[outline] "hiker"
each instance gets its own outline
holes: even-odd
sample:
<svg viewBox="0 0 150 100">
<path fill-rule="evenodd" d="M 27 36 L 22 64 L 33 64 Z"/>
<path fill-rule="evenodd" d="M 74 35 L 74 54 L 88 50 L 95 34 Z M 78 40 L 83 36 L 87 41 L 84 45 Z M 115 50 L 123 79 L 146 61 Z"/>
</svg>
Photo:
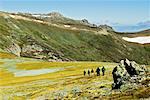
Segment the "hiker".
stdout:
<svg viewBox="0 0 150 100">
<path fill-rule="evenodd" d="M 100 76 L 100 69 L 99 66 L 96 70 L 97 76 Z"/>
<path fill-rule="evenodd" d="M 91 74 L 95 72 L 94 71 L 92 68 L 91 73 Z"/>
<path fill-rule="evenodd" d="M 88 70 L 88 74 L 90 77 L 90 70 Z"/>
<path fill-rule="evenodd" d="M 104 77 L 105 74 L 105 67 L 103 65 L 102 71 Z"/>
<path fill-rule="evenodd" d="M 84 77 L 86 75 L 86 71 L 84 70 L 83 74 L 84 72 Z"/>
</svg>

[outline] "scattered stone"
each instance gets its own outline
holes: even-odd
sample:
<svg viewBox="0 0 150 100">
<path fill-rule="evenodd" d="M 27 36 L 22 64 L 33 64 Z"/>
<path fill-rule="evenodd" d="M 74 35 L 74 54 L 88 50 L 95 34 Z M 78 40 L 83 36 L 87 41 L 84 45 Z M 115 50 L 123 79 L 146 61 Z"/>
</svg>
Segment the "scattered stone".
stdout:
<svg viewBox="0 0 150 100">
<path fill-rule="evenodd" d="M 72 94 L 75 96 L 80 94 L 81 92 L 82 94 L 82 90 L 78 87 L 74 87 L 73 89 L 72 87 Z"/>
<path fill-rule="evenodd" d="M 55 95 L 55 98 L 63 98 L 67 96 L 67 91 L 63 90 L 58 90 L 60 91 L 56 91 L 54 95 Z"/>
</svg>

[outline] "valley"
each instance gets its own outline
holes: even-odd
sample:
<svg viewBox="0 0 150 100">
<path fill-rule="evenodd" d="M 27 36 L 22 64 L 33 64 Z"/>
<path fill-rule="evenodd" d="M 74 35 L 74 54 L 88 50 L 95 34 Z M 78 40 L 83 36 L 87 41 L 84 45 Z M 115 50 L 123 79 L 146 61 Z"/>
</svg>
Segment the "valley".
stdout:
<svg viewBox="0 0 150 100">
<path fill-rule="evenodd" d="M 134 33 L 125 33 L 117 32 L 111 27 L 107 25 L 97 25 L 89 23 L 86 19 L 79 20 L 75 20 L 64 16 L 59 13 L 55 12 L 44 14 L 16 13 L 0 12 L 0 100 L 55 100 L 53 99 L 59 100 L 63 99 L 68 100 L 72 99 L 77 100 L 97 100 L 101 99 L 108 100 L 112 99 L 115 100 L 123 100 L 147 98 L 149 99 L 150 93 L 149 81 L 150 79 L 149 75 L 150 65 L 150 43 L 149 39 L 150 35 L 150 30 L 143 31 Z M 125 75 L 129 77 L 124 82 L 129 84 L 123 84 L 120 89 L 112 90 L 112 85 L 114 82 L 114 76 L 112 73 L 116 67 L 117 66 L 119 72 L 114 72 L 120 74 L 122 78 L 121 81 L 127 78 L 123 76 Z M 104 76 L 102 76 L 102 72 L 100 72 L 101 76 L 97 76 L 95 71 L 97 67 L 102 68 L 103 66 L 106 68 L 106 72 Z M 129 76 L 128 71 L 129 70 L 137 72 L 134 76 Z M 93 69 L 94 69 L 94 73 L 89 76 L 87 73 L 87 71 Z M 131 82 L 137 79 L 140 77 L 139 81 Z M 86 71 L 86 75 L 84 77 L 83 71 Z M 142 77 L 141 72 L 143 72 L 145 76 Z M 144 70 L 144 64 L 146 67 Z M 119 73 L 125 73 L 123 75 Z M 127 63 L 126 65 L 125 60 Z"/>
<path fill-rule="evenodd" d="M 143 95 L 144 98 L 145 93 L 138 91 L 134 94 L 134 96 L 130 94 L 123 94 L 126 92 L 120 92 L 112 91 L 111 88 L 113 80 L 112 73 L 113 68 L 117 65 L 117 63 L 99 62 L 80 62 L 47 62 L 45 61 L 28 58 L 20 58 L 16 57 L 18 58 L 6 58 L 0 59 L 0 91 L 1 97 L 0 95 L 1 100 L 6 99 L 24 100 L 29 99 L 37 100 L 50 99 L 73 99 L 71 98 L 78 99 L 90 99 L 103 98 L 107 99 L 114 98 L 120 98 L 117 96 L 121 95 L 124 97 L 129 99 L 134 98 L 138 98 L 137 95 Z M 103 68 L 101 67 L 105 65 L 106 71 L 106 75 L 102 77 L 102 73 L 100 73 L 101 75 L 100 76 L 96 76 L 96 72 L 95 71 L 97 67 Z M 84 76 L 83 73 L 84 70 L 89 70 L 94 69 L 94 74 Z M 47 71 L 43 69 L 45 69 L 58 69 L 54 71 Z M 143 87 L 142 90 L 147 89 L 148 92 L 150 90 L 147 86 L 147 88 Z M 35 71 L 30 73 L 27 71 L 33 71 L 34 70 Z M 147 66 L 147 68 L 150 68 L 150 66 Z M 40 73 L 43 71 L 45 73 Z M 131 91 L 134 92 L 134 90 Z"/>
<path fill-rule="evenodd" d="M 1 95 L 1 99 L 25 99 L 50 98 L 61 98 L 67 96 L 71 96 L 67 98 L 71 98 L 74 94 L 70 93 L 72 90 L 78 88 L 82 90 L 84 88 L 88 88 L 88 86 L 86 85 L 88 81 L 89 85 L 98 84 L 99 80 L 104 84 L 109 87 L 111 86 L 112 77 L 104 76 L 99 76 L 101 77 L 96 76 L 96 73 L 90 76 L 86 75 L 87 76 L 83 76 L 83 71 L 86 70 L 94 68 L 94 70 L 99 66 L 107 66 L 106 68 L 108 76 L 111 72 L 112 68 L 116 65 L 115 63 L 97 62 L 50 62 L 40 61 L 32 59 L 23 58 L 19 59 L 18 58 L 14 59 L 0 59 L 0 62 L 2 62 L 0 66 L 1 71 L 0 74 L 0 78 L 1 84 L 0 82 Z M 24 76 L 20 74 L 16 75 L 17 72 L 24 71 L 38 70 L 42 70 L 46 68 L 47 69 L 56 69 L 63 68 L 63 69 L 55 71 L 56 72 L 39 73 L 38 75 L 38 71 L 34 76 L 32 71 L 32 73 L 23 72 Z M 63 96 L 63 92 L 65 93 Z M 93 81 L 98 80 L 95 82 Z"/>
</svg>

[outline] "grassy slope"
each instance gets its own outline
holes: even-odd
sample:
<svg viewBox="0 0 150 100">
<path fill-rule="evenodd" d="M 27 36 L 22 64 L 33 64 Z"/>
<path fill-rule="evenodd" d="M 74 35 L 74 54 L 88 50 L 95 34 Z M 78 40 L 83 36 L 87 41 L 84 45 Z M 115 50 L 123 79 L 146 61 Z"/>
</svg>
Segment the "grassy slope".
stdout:
<svg viewBox="0 0 150 100">
<path fill-rule="evenodd" d="M 32 43 L 28 41 L 28 38 L 45 48 L 51 50 L 60 54 L 63 55 L 64 58 L 68 58 L 73 60 L 84 61 L 110 61 L 117 62 L 121 60 L 119 59 L 127 58 L 131 60 L 134 60 L 140 63 L 143 63 L 148 64 L 150 60 L 150 54 L 149 47 L 141 45 L 128 43 L 122 40 L 120 36 L 120 35 L 117 34 L 113 32 L 111 34 L 107 35 L 97 35 L 93 32 L 64 29 L 56 27 L 49 25 L 39 23 L 30 21 L 27 21 L 19 19 L 18 20 L 10 18 L 8 19 L 3 18 L 5 17 L 0 16 L 0 36 L 1 34 L 0 41 L 0 48 L 7 48 L 5 47 L 12 43 L 12 41 L 20 45 L 21 46 L 24 44 L 28 44 Z M 20 28 L 15 28 L 14 24 L 18 27 Z"/>
<path fill-rule="evenodd" d="M 122 36 L 133 37 L 146 36 L 150 36 L 150 29 L 146 30 L 134 33 L 117 33 L 120 34 Z"/>
</svg>

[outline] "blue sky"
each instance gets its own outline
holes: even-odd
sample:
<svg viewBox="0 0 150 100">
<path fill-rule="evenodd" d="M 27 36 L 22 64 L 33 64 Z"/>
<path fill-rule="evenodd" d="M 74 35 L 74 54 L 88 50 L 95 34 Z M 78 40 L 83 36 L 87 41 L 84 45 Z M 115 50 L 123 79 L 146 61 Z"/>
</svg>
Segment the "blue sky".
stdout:
<svg viewBox="0 0 150 100">
<path fill-rule="evenodd" d="M 150 20 L 150 0 L 0 0 L 0 9 L 1 11 L 16 12 L 22 12 L 41 13 L 48 13 L 54 11 L 62 13 L 65 16 L 76 19 L 81 19 L 85 18 L 89 20 L 90 22 L 99 23 L 109 23 L 109 22 L 113 23 L 130 24 L 134 24 L 136 23 Z"/>
</svg>

